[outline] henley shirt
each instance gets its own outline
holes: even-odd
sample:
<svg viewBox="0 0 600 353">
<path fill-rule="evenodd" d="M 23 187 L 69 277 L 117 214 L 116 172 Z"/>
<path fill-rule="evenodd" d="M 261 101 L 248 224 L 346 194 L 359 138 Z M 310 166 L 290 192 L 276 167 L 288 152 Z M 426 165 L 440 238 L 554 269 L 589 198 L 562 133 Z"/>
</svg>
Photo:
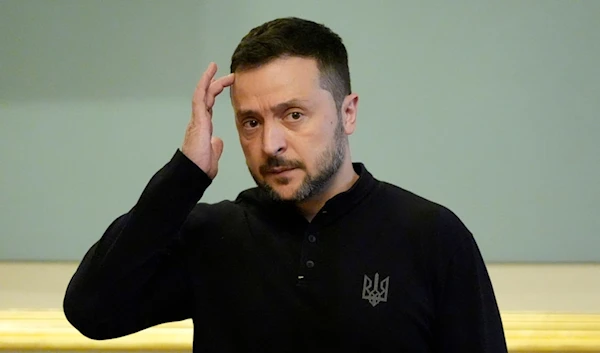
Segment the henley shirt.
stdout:
<svg viewBox="0 0 600 353">
<path fill-rule="evenodd" d="M 87 337 L 100 340 L 125 336 L 159 324 L 192 318 L 194 327 L 193 348 L 194 353 L 312 352 L 397 352 L 494 353 L 507 352 L 502 323 L 490 278 L 474 237 L 458 217 L 447 208 L 394 185 L 375 179 L 362 163 L 352 163 L 359 179 L 350 189 L 330 199 L 310 223 L 290 203 L 274 201 L 258 187 L 242 191 L 235 200 L 212 203 L 200 202 L 212 180 L 178 149 L 169 162 L 152 177 L 134 206 L 111 223 L 98 241 L 88 250 L 68 286 L 64 300 L 64 311 L 71 324 Z"/>
</svg>

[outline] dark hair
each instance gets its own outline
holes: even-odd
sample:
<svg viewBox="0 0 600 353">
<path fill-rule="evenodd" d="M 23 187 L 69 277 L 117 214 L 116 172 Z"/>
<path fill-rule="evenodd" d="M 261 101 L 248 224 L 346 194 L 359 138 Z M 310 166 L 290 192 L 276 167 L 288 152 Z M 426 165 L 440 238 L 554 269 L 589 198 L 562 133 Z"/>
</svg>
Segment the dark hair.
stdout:
<svg viewBox="0 0 600 353">
<path fill-rule="evenodd" d="M 351 93 L 351 87 L 347 53 L 346 49 L 340 37 L 324 25 L 295 17 L 287 17 L 272 20 L 252 29 L 242 39 L 236 48 L 231 59 L 230 71 L 251 69 L 283 56 L 295 56 L 311 58 L 315 59 L 320 73 L 321 88 L 330 91 L 339 110 L 345 96 Z"/>
</svg>

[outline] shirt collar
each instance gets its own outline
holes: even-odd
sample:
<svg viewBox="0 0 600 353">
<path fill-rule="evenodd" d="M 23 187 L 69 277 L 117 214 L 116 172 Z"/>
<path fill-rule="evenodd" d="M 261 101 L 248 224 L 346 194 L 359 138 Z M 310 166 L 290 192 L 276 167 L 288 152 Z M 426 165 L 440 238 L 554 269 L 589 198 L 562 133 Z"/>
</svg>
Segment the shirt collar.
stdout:
<svg viewBox="0 0 600 353">
<path fill-rule="evenodd" d="M 354 170 L 359 177 L 352 187 L 345 191 L 336 195 L 327 201 L 321 211 L 326 217 L 323 217 L 332 221 L 346 214 L 355 207 L 373 190 L 376 185 L 376 181 L 372 175 L 362 163 L 353 163 Z"/>
<path fill-rule="evenodd" d="M 377 185 L 377 181 L 367 169 L 363 163 L 356 162 L 352 164 L 354 170 L 359 177 L 355 183 L 347 190 L 336 195 L 327 201 L 315 219 L 321 222 L 328 223 L 332 222 L 346 214 L 363 200 Z M 280 220 L 286 223 L 298 221 L 300 217 L 306 222 L 306 221 L 299 213 L 293 203 L 276 201 L 271 199 L 265 191 L 257 187 L 241 192 L 236 201 L 246 203 L 269 218 Z"/>
</svg>

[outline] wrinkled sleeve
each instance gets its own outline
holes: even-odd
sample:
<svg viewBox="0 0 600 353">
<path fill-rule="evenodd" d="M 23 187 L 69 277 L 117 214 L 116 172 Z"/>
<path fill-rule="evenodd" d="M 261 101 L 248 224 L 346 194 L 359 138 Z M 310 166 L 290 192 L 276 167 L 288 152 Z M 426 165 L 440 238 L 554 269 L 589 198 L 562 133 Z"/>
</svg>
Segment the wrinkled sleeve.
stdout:
<svg viewBox="0 0 600 353">
<path fill-rule="evenodd" d="M 84 335 L 93 339 L 109 339 L 127 335 L 161 323 L 186 319 L 190 317 L 192 308 L 189 279 L 184 261 L 185 245 L 182 241 L 181 230 L 189 214 L 194 209 L 211 182 L 207 175 L 184 155 L 178 149 L 170 161 L 154 175 L 144 189 L 136 204 L 126 213 L 115 219 L 96 243 L 92 245 L 83 258 L 68 285 L 63 302 L 64 313 L 69 322 Z"/>
</svg>

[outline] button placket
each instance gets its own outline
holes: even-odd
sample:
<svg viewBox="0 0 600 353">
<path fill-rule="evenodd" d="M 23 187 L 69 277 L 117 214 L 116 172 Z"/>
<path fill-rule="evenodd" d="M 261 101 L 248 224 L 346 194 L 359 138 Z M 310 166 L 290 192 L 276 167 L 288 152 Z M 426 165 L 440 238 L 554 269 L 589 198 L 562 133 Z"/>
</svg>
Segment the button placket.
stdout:
<svg viewBox="0 0 600 353">
<path fill-rule="evenodd" d="M 307 238 L 308 242 L 313 246 L 309 246 L 309 253 L 314 255 L 314 243 L 315 245 L 317 239 L 315 233 L 316 232 L 309 232 Z M 312 259 L 308 259 L 305 263 L 306 268 L 311 269 L 315 267 L 315 261 Z"/>
<path fill-rule="evenodd" d="M 317 241 L 317 237 L 315 236 L 314 232 L 310 232 L 312 233 L 309 233 L 307 238 L 309 243 L 311 243 L 313 246 L 309 246 L 310 249 L 314 249 L 314 246 L 315 242 Z M 311 268 L 315 267 L 315 263 L 312 259 L 310 259 L 305 262 L 306 268 Z M 314 257 L 314 250 L 309 250 L 309 253 L 313 255 Z"/>
<path fill-rule="evenodd" d="M 304 233 L 304 238 L 302 246 L 302 250 L 300 260 L 300 272 L 298 276 L 299 285 L 301 283 L 308 285 L 317 266 L 318 258 L 318 251 L 317 240 L 318 233 L 314 225 L 307 228 Z"/>
</svg>

